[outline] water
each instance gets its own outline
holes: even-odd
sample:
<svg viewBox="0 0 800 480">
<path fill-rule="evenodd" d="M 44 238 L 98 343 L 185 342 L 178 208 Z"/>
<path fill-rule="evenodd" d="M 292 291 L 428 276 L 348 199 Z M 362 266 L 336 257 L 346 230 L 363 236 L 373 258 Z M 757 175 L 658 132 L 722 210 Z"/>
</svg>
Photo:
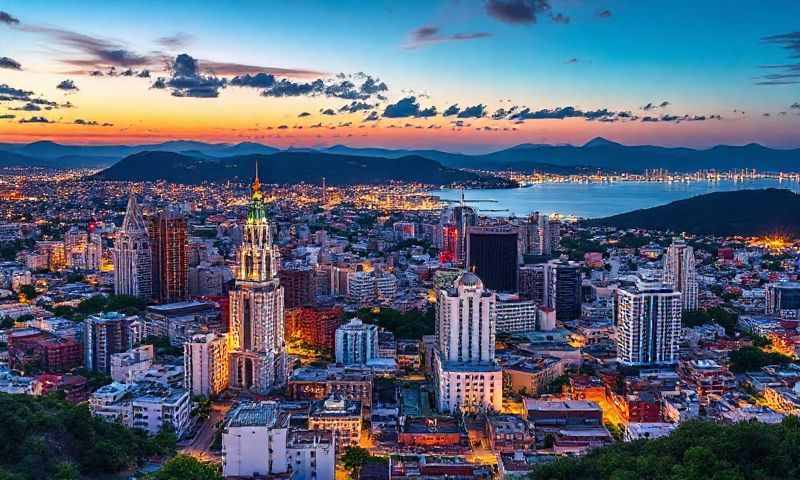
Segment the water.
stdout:
<svg viewBox="0 0 800 480">
<path fill-rule="evenodd" d="M 793 181 L 770 179 L 757 179 L 741 181 L 725 180 L 715 181 L 695 181 L 687 183 L 644 182 L 590 183 L 543 183 L 515 189 L 493 190 L 465 190 L 465 199 L 470 200 L 496 200 L 498 203 L 472 203 L 480 215 L 495 216 L 524 216 L 535 210 L 546 214 L 555 213 L 586 218 L 595 218 L 618 214 L 638 209 L 652 207 L 711 192 L 766 188 L 781 188 L 800 193 L 800 183 Z M 443 189 L 430 192 L 446 200 L 459 200 L 461 194 L 460 190 Z M 486 210 L 505 210 L 509 211 L 491 212 Z"/>
</svg>

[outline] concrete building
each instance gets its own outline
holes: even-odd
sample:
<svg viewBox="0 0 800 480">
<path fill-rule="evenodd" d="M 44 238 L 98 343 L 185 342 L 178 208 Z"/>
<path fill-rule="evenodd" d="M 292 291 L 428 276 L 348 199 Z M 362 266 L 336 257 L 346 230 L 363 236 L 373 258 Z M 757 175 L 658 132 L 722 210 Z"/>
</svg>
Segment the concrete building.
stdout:
<svg viewBox="0 0 800 480">
<path fill-rule="evenodd" d="M 509 334 L 522 332 L 536 330 L 537 326 L 537 316 L 538 308 L 536 304 L 531 300 L 522 299 L 519 295 L 511 294 L 497 294 L 495 307 L 496 315 L 496 334 Z"/>
<path fill-rule="evenodd" d="M 185 388 L 190 391 L 193 396 L 200 395 L 209 398 L 218 396 L 229 387 L 229 357 L 230 351 L 228 334 L 207 333 L 194 335 L 191 340 L 184 344 L 184 360 Z"/>
<path fill-rule="evenodd" d="M 222 438 L 222 473 L 224 477 L 243 477 L 266 476 L 288 472 L 287 445 L 290 415 L 280 410 L 276 402 L 243 403 L 229 414 L 223 429 Z"/>
<path fill-rule="evenodd" d="M 281 285 L 284 290 L 284 305 L 286 309 L 312 305 L 315 303 L 316 286 L 315 271 L 313 266 L 300 262 L 287 262 L 278 273 Z"/>
<path fill-rule="evenodd" d="M 364 305 L 391 302 L 395 297 L 397 290 L 397 279 L 393 274 L 385 272 L 373 271 L 370 272 L 360 271 L 347 273 L 347 297 L 348 301 Z"/>
<path fill-rule="evenodd" d="M 517 226 L 509 225 L 494 225 L 492 226 L 473 226 L 468 228 L 467 235 L 467 268 L 483 280 L 487 288 L 497 291 L 508 292 L 517 292 L 519 258 L 518 231 Z"/>
<path fill-rule="evenodd" d="M 125 352 L 141 340 L 141 328 L 138 318 L 124 315 L 116 312 L 110 312 L 89 316 L 84 322 L 83 340 L 84 344 L 84 366 L 89 369 L 111 375 L 111 358 L 113 354 Z"/>
<path fill-rule="evenodd" d="M 786 320 L 800 320 L 800 282 L 785 282 L 775 282 L 767 284 L 765 288 L 765 313 L 768 315 L 774 315 Z"/>
<path fill-rule="evenodd" d="M 671 285 L 675 291 L 681 293 L 683 311 L 692 310 L 698 309 L 698 287 L 693 248 L 681 239 L 674 239 L 673 242 L 667 249 L 664 256 L 664 282 Z"/>
<path fill-rule="evenodd" d="M 152 257 L 149 237 L 145 223 L 133 193 L 129 195 L 126 213 L 122 226 L 115 239 L 112 254 L 114 269 L 114 293 L 118 295 L 129 295 L 149 299 L 152 295 Z"/>
<path fill-rule="evenodd" d="M 672 364 L 677 363 L 681 330 L 681 312 L 682 308 L 681 293 L 674 291 L 671 285 L 650 279 L 639 277 L 634 285 L 620 287 L 617 291 L 617 332 L 617 356 L 620 362 L 627 365 L 645 365 Z"/>
<path fill-rule="evenodd" d="M 155 354 L 153 345 L 142 345 L 142 346 L 128 350 L 124 352 L 112 354 L 110 373 L 113 381 L 121 383 L 131 383 L 139 374 L 149 370 L 152 366 L 155 358 Z"/>
<path fill-rule="evenodd" d="M 185 432 L 189 425 L 191 406 L 191 399 L 188 391 L 181 389 L 177 389 L 151 382 L 141 382 L 133 384 L 123 384 L 115 382 L 100 388 L 92 394 L 89 400 L 90 409 L 93 415 L 109 421 L 119 422 L 129 428 L 135 428 L 143 430 L 150 435 L 155 435 L 166 427 L 171 428 L 179 438 Z"/>
<path fill-rule="evenodd" d="M 437 403 L 440 411 L 450 413 L 460 410 L 469 412 L 483 410 L 501 411 L 502 407 L 502 371 L 495 361 L 495 295 L 484 288 L 482 281 L 473 273 L 465 272 L 456 281 L 452 288 L 439 290 L 436 308 L 436 324 L 437 347 L 434 356 L 434 373 L 437 384 Z"/>
<path fill-rule="evenodd" d="M 559 321 L 566 321 L 579 319 L 581 314 L 581 276 L 580 263 L 561 260 L 552 260 L 544 265 L 544 291 L 543 306 L 555 309 L 556 317 Z"/>
<path fill-rule="evenodd" d="M 358 446 L 361 438 L 362 414 L 362 404 L 358 401 L 346 400 L 333 396 L 324 400 L 317 401 L 312 404 L 309 415 L 308 424 L 310 430 L 325 430 L 332 431 L 334 435 L 337 455 L 342 455 L 348 446 Z"/>
<path fill-rule="evenodd" d="M 164 212 L 152 218 L 148 225 L 148 229 L 151 245 L 152 257 L 153 298 L 159 302 L 175 302 L 185 300 L 188 296 L 188 228 L 187 219 L 183 216 L 174 212 Z"/>
<path fill-rule="evenodd" d="M 336 329 L 335 336 L 335 354 L 336 362 L 346 365 L 365 365 L 371 360 L 378 357 L 378 326 L 370 324 L 364 324 L 359 318 L 353 318 L 347 323 Z"/>
</svg>

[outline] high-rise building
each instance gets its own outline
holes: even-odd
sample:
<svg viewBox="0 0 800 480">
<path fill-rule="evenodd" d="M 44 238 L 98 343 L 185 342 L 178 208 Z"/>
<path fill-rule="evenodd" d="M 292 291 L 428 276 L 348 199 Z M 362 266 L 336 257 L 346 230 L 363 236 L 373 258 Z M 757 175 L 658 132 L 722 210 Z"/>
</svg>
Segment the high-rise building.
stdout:
<svg viewBox="0 0 800 480">
<path fill-rule="evenodd" d="M 466 260 L 466 240 L 468 228 L 477 224 L 477 216 L 474 209 L 466 205 L 462 193 L 461 204 L 447 208 L 442 213 L 440 220 L 441 237 L 438 245 L 440 249 L 440 259 L 444 262 L 456 263 L 463 265 Z"/>
<path fill-rule="evenodd" d="M 347 297 L 349 301 L 361 304 L 372 304 L 384 302 L 390 302 L 395 298 L 397 287 L 397 279 L 393 274 L 376 270 L 369 272 L 364 271 L 352 272 L 347 273 Z"/>
<path fill-rule="evenodd" d="M 537 264 L 526 264 L 519 267 L 519 294 L 533 301 L 540 306 L 545 305 L 545 263 Z"/>
<path fill-rule="evenodd" d="M 335 338 L 335 352 L 336 362 L 346 365 L 361 364 L 365 364 L 378 356 L 378 326 L 371 324 L 364 324 L 359 318 L 353 318 L 348 323 L 343 325 L 336 329 Z"/>
<path fill-rule="evenodd" d="M 278 273 L 280 283 L 284 290 L 285 309 L 311 305 L 315 303 L 316 286 L 315 271 L 312 266 L 304 263 L 294 262 L 288 262 Z"/>
<path fill-rule="evenodd" d="M 231 387 L 265 393 L 271 389 L 285 384 L 287 379 L 285 342 L 284 337 L 284 308 L 283 289 L 278 278 L 279 252 L 272 240 L 272 232 L 263 200 L 260 182 L 257 175 L 252 187 L 252 197 L 245 225 L 243 242 L 237 253 L 238 261 L 235 287 L 230 293 L 230 331 L 232 348 L 230 381 Z"/>
<path fill-rule="evenodd" d="M 219 395 L 229 387 L 229 342 L 227 334 L 208 333 L 194 335 L 189 342 L 184 343 L 184 363 L 185 387 L 194 396 L 201 395 L 207 397 L 214 397 Z"/>
<path fill-rule="evenodd" d="M 333 351 L 335 347 L 335 330 L 340 326 L 343 315 L 343 309 L 338 306 L 328 308 L 318 307 L 301 307 L 285 310 L 285 337 L 290 340 L 300 340 L 315 347 L 329 351 Z"/>
<path fill-rule="evenodd" d="M 174 212 L 164 212 L 152 218 L 148 226 L 150 237 L 152 253 L 152 262 L 153 296 L 156 301 L 168 303 L 184 300 L 188 297 L 188 229 L 186 217 Z"/>
<path fill-rule="evenodd" d="M 639 277 L 634 285 L 620 287 L 617 291 L 617 357 L 621 363 L 634 366 L 647 365 L 672 364 L 678 361 L 679 346 L 681 331 L 681 293 L 674 290 L 671 285 L 656 280 Z"/>
<path fill-rule="evenodd" d="M 544 265 L 544 306 L 555 309 L 556 317 L 559 321 L 575 320 L 581 317 L 581 272 L 579 263 L 561 260 L 552 260 Z"/>
<path fill-rule="evenodd" d="M 539 256 L 544 255 L 551 255 L 555 249 L 559 246 L 561 237 L 560 232 L 561 223 L 557 217 L 552 217 L 534 212 L 521 224 L 520 233 L 520 238 L 523 254 Z"/>
<path fill-rule="evenodd" d="M 674 239 L 672 244 L 668 248 L 664 257 L 664 281 L 673 286 L 674 289 L 682 294 L 683 310 L 696 310 L 698 307 L 698 287 L 693 248 L 681 239 Z"/>
<path fill-rule="evenodd" d="M 519 257 L 518 250 L 518 228 L 512 225 L 501 225 L 499 226 L 477 226 L 469 227 L 467 234 L 467 268 L 483 279 L 487 288 L 498 291 L 509 292 L 516 292 L 517 288 Z"/>
<path fill-rule="evenodd" d="M 436 309 L 436 332 L 437 342 L 433 360 L 437 387 L 436 395 L 439 411 L 451 413 L 459 410 L 467 412 L 502 410 L 502 372 L 495 360 L 495 294 L 485 289 L 483 283 L 478 276 L 470 272 L 464 272 L 449 289 L 438 290 Z"/>
<path fill-rule="evenodd" d="M 87 369 L 104 373 L 109 375 L 111 371 L 111 358 L 113 354 L 124 352 L 130 349 L 140 338 L 142 331 L 132 324 L 139 321 L 136 317 L 131 317 L 114 312 L 88 316 L 84 323 L 83 339 L 84 343 L 84 364 Z"/>
<path fill-rule="evenodd" d="M 114 266 L 114 292 L 118 295 L 127 295 L 145 298 L 152 297 L 152 254 L 147 229 L 133 193 L 129 197 L 125 216 L 122 226 L 115 239 L 112 254 Z"/>
</svg>

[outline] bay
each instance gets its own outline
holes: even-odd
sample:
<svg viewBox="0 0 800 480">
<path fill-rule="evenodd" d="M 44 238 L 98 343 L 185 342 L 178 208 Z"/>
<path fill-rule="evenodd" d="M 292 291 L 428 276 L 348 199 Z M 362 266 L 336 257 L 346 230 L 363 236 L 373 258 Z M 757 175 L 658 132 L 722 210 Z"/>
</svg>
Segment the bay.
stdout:
<svg viewBox="0 0 800 480">
<path fill-rule="evenodd" d="M 648 208 L 695 196 L 713 192 L 749 189 L 776 188 L 788 189 L 800 194 L 800 182 L 765 178 L 764 179 L 675 182 L 638 182 L 632 181 L 601 183 L 568 183 L 564 182 L 542 183 L 514 189 L 476 190 L 469 189 L 464 191 L 467 203 L 478 209 L 479 215 L 494 216 L 525 216 L 535 211 L 547 214 L 557 213 L 563 215 L 585 218 L 598 218 L 644 208 Z M 458 201 L 462 195 L 459 189 L 442 189 L 429 192 L 445 200 Z M 479 202 L 469 203 L 471 199 Z"/>
</svg>

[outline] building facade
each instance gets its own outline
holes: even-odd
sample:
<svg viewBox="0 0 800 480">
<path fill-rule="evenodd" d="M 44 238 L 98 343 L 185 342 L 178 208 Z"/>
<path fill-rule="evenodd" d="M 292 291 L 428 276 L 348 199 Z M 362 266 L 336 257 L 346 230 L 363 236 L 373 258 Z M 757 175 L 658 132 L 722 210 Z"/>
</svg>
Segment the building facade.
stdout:
<svg viewBox="0 0 800 480">
<path fill-rule="evenodd" d="M 664 257 L 664 282 L 672 285 L 674 290 L 681 293 L 682 299 L 683 310 L 687 311 L 696 310 L 698 307 L 698 285 L 693 248 L 681 239 L 674 239 L 672 244 L 668 248 Z"/>
<path fill-rule="evenodd" d="M 469 227 L 467 234 L 467 268 L 479 276 L 488 288 L 496 291 L 509 292 L 516 292 L 517 288 L 519 257 L 518 228 L 512 225 L 503 225 L 499 226 L 477 226 Z"/>
<path fill-rule="evenodd" d="M 378 351 L 378 326 L 370 324 L 364 324 L 359 318 L 353 318 L 348 323 L 343 325 L 336 329 L 335 338 L 335 354 L 336 362 L 346 365 L 364 365 L 371 360 L 379 356 Z"/>
<path fill-rule="evenodd" d="M 165 212 L 152 218 L 148 226 L 152 251 L 152 260 L 153 298 L 159 302 L 175 302 L 188 299 L 188 225 L 185 217 L 173 212 Z"/>
<path fill-rule="evenodd" d="M 209 398 L 218 396 L 229 387 L 229 359 L 230 351 L 228 334 L 207 333 L 194 335 L 189 342 L 184 344 L 184 365 L 185 387 L 194 396 L 200 395 Z"/>
</svg>

